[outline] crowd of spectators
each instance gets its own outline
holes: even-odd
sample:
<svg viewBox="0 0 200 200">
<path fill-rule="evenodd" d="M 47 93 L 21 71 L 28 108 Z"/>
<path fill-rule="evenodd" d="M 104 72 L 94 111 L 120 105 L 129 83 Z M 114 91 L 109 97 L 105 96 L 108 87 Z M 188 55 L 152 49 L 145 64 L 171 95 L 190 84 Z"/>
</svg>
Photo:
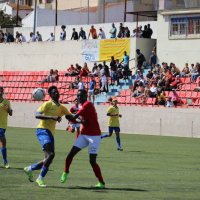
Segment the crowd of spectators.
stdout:
<svg viewBox="0 0 200 200">
<path fill-rule="evenodd" d="M 74 28 L 72 29 L 71 40 L 77 40 L 96 39 L 117 38 L 125 38 L 134 37 L 147 38 L 151 38 L 153 31 L 150 26 L 150 24 L 145 25 L 143 30 L 141 25 L 138 28 L 134 29 L 132 35 L 130 30 L 127 26 L 125 27 L 122 22 L 117 29 L 114 23 L 113 23 L 111 28 L 109 32 L 110 36 L 107 35 L 101 26 L 97 31 L 93 24 L 89 30 L 89 33 L 87 37 L 86 32 L 81 26 L 79 31 L 78 31 Z M 26 38 L 23 34 L 16 31 L 15 36 L 10 33 L 4 33 L 1 29 L 0 31 L 0 43 L 7 43 L 14 42 L 18 43 L 27 42 L 39 42 L 44 41 L 41 34 L 38 30 L 35 35 L 33 32 L 30 32 L 29 38 Z M 60 41 L 62 41 L 66 40 L 66 35 L 67 37 L 66 30 L 66 26 L 62 24 L 60 34 Z M 50 36 L 46 41 L 55 41 L 55 36 L 51 31 Z"/>
</svg>

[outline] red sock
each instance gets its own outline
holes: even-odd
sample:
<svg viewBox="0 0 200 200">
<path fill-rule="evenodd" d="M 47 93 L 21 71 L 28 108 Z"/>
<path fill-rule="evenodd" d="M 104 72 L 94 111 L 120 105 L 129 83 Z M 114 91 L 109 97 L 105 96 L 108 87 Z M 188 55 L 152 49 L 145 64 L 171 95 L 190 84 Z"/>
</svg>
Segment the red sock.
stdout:
<svg viewBox="0 0 200 200">
<path fill-rule="evenodd" d="M 92 166 L 92 167 L 96 177 L 98 178 L 99 182 L 103 183 L 104 185 L 105 183 L 102 176 L 100 168 L 97 163 L 93 165 Z"/>
<path fill-rule="evenodd" d="M 70 159 L 66 158 L 65 165 L 64 172 L 69 173 L 69 168 L 71 164 L 72 160 L 73 159 Z"/>
</svg>

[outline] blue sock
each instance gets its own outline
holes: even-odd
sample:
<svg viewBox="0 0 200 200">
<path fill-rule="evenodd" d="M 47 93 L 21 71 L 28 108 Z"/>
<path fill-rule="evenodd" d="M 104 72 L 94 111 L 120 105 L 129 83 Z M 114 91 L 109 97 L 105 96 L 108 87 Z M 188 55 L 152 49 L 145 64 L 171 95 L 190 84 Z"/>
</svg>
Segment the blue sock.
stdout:
<svg viewBox="0 0 200 200">
<path fill-rule="evenodd" d="M 42 168 L 43 164 L 43 162 L 39 162 L 39 163 L 32 164 L 31 166 L 31 170 L 34 170 L 32 171 L 37 170 L 38 170 Z"/>
<path fill-rule="evenodd" d="M 44 166 L 43 166 L 39 176 L 41 176 L 43 179 L 45 177 L 48 171 L 48 168 Z"/>
<path fill-rule="evenodd" d="M 7 162 L 7 149 L 3 147 L 2 149 L 1 147 L 1 151 L 4 164 L 8 163 Z"/>
<path fill-rule="evenodd" d="M 121 145 L 120 136 L 116 136 L 116 140 L 118 148 L 121 148 Z"/>
<path fill-rule="evenodd" d="M 104 138 L 109 137 L 109 135 L 110 134 L 106 133 L 101 135 L 101 139 Z"/>
</svg>

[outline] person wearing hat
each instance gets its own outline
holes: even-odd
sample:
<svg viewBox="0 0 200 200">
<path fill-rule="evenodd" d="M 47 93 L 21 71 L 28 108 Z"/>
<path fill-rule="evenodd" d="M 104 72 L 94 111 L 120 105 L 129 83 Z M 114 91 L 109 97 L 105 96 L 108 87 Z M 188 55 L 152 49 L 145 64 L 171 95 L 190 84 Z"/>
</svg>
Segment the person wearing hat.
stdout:
<svg viewBox="0 0 200 200">
<path fill-rule="evenodd" d="M 117 105 L 118 102 L 116 98 L 111 98 L 113 99 L 109 99 L 111 105 L 109 107 L 107 111 L 107 115 L 109 118 L 108 126 L 109 132 L 109 134 L 106 134 L 108 133 L 102 135 L 101 138 L 109 137 L 113 136 L 112 135 L 114 131 L 116 135 L 117 149 L 119 151 L 123 151 L 122 146 L 121 148 L 120 131 L 120 127 L 119 118 L 123 117 L 121 116 L 123 115 L 119 114 L 119 109 Z"/>
</svg>

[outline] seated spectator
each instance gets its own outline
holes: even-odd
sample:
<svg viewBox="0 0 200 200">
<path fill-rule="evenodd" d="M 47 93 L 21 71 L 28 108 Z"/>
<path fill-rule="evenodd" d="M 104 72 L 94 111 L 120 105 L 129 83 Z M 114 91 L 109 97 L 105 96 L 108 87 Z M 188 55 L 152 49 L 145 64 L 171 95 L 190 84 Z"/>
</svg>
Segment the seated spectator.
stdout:
<svg viewBox="0 0 200 200">
<path fill-rule="evenodd" d="M 62 41 L 66 40 L 66 30 L 65 32 L 66 27 L 67 26 L 63 25 L 61 27 L 60 38 L 61 42 Z"/>
<path fill-rule="evenodd" d="M 8 32 L 9 33 L 5 33 L 4 35 L 5 39 L 4 37 L 5 41 L 5 42 L 9 43 L 14 42 L 15 39 L 14 38 L 12 34 Z"/>
<path fill-rule="evenodd" d="M 95 61 L 93 68 L 92 67 L 92 72 L 87 75 L 91 76 L 94 76 L 95 77 L 99 76 L 99 70 L 96 62 Z"/>
<path fill-rule="evenodd" d="M 98 38 L 102 39 L 106 39 L 106 37 L 105 33 L 102 28 L 99 29 Z"/>
<path fill-rule="evenodd" d="M 36 41 L 40 42 L 43 41 L 42 38 L 41 34 L 40 34 L 38 30 L 36 33 Z"/>
<path fill-rule="evenodd" d="M 75 28 L 71 29 L 73 30 L 71 38 L 71 40 L 78 40 L 79 39 L 78 34 Z"/>
<path fill-rule="evenodd" d="M 188 65 L 188 63 L 185 63 L 185 67 L 183 69 L 180 73 L 181 78 L 182 77 L 185 77 L 190 76 L 190 71 Z"/>
<path fill-rule="evenodd" d="M 170 96 L 171 98 L 171 100 L 173 103 L 175 107 L 179 102 L 180 104 L 180 98 L 177 93 L 175 89 L 173 89 L 171 94 L 170 92 L 169 98 Z"/>
<path fill-rule="evenodd" d="M 171 97 L 168 97 L 166 102 L 165 105 L 167 107 L 174 107 L 174 104 Z"/>
<path fill-rule="evenodd" d="M 78 75 L 78 73 L 76 69 L 73 65 L 72 63 L 69 68 L 68 67 L 66 74 L 65 72 L 65 76 L 74 76 Z"/>
<path fill-rule="evenodd" d="M 182 84 L 181 80 L 179 75 L 178 74 L 175 78 L 175 80 L 174 80 L 170 83 L 171 89 L 171 90 L 176 89 Z"/>
<path fill-rule="evenodd" d="M 110 38 L 116 38 L 117 29 L 116 28 L 114 23 L 112 23 L 112 28 L 109 32 L 110 34 Z"/>
<path fill-rule="evenodd" d="M 88 75 L 90 72 L 86 62 L 85 62 L 83 67 L 80 73 L 80 76 L 84 77 L 88 76 Z"/>
<path fill-rule="evenodd" d="M 26 40 L 25 36 L 21 33 L 20 32 L 19 39 L 20 44 L 22 42 L 26 42 Z"/>
<path fill-rule="evenodd" d="M 46 40 L 49 41 L 55 41 L 55 37 L 53 33 L 50 33 L 50 37 Z"/>
<path fill-rule="evenodd" d="M 0 43 L 3 43 L 4 41 L 4 34 L 2 30 L 0 30 Z"/>
<path fill-rule="evenodd" d="M 145 88 L 142 82 L 139 82 L 139 84 L 136 88 L 136 89 L 133 93 L 133 97 L 139 98 L 143 96 L 144 96 Z"/>
<path fill-rule="evenodd" d="M 91 35 L 92 39 L 97 39 L 97 34 L 96 30 L 92 24 L 90 31 L 89 32 L 88 39 L 89 39 Z"/>
<path fill-rule="evenodd" d="M 180 69 L 179 71 L 178 67 L 175 67 L 177 66 L 173 63 L 170 65 L 172 66 L 171 71 L 174 77 L 177 77 L 175 76 L 180 75 Z"/>
<path fill-rule="evenodd" d="M 78 89 L 79 77 L 75 77 L 75 79 L 70 85 L 69 89 Z"/>
<path fill-rule="evenodd" d="M 195 67 L 194 67 L 192 71 L 191 69 L 191 81 L 194 82 L 196 81 L 197 77 L 199 77 L 200 75 L 200 64 L 198 63 L 196 63 Z"/>
<path fill-rule="evenodd" d="M 158 90 L 156 83 L 153 83 L 149 90 L 149 97 L 154 98 L 157 96 Z"/>
<path fill-rule="evenodd" d="M 17 31 L 16 30 L 15 41 L 17 43 L 21 41 L 19 41 L 20 35 L 21 34 Z"/>
<path fill-rule="evenodd" d="M 76 70 L 78 74 L 79 75 L 82 69 L 82 68 L 77 62 L 75 65 Z"/>
<path fill-rule="evenodd" d="M 133 31 L 133 35 L 131 35 L 131 37 L 136 38 L 138 37 L 137 30 L 138 29 L 134 29 Z"/>
<path fill-rule="evenodd" d="M 59 70 L 55 70 L 55 71 L 52 69 L 51 68 L 49 75 L 46 77 L 48 78 L 46 78 L 40 82 L 38 82 L 38 84 L 42 84 L 46 82 L 50 82 L 49 83 L 53 82 L 57 82 L 59 78 L 58 71 Z"/>
<path fill-rule="evenodd" d="M 30 32 L 30 37 L 29 42 L 36 42 L 36 38 L 33 32 Z"/>
<path fill-rule="evenodd" d="M 106 65 L 106 61 L 103 61 L 103 65 L 104 75 L 105 73 L 106 77 L 110 77 L 110 73 L 108 65 Z"/>
<path fill-rule="evenodd" d="M 86 33 L 81 26 L 79 34 L 79 38 L 78 39 L 82 38 L 82 40 L 85 40 L 86 38 Z"/>
<path fill-rule="evenodd" d="M 158 105 L 165 105 L 166 103 L 166 99 L 163 91 L 159 90 L 158 91 L 156 98 L 157 100 L 156 101 Z"/>
</svg>

